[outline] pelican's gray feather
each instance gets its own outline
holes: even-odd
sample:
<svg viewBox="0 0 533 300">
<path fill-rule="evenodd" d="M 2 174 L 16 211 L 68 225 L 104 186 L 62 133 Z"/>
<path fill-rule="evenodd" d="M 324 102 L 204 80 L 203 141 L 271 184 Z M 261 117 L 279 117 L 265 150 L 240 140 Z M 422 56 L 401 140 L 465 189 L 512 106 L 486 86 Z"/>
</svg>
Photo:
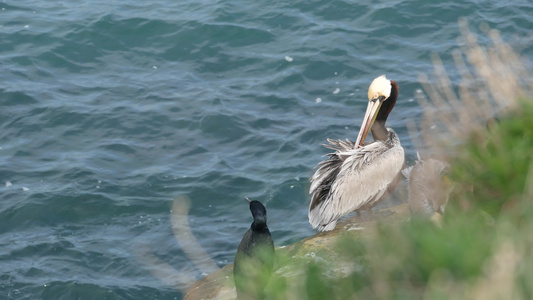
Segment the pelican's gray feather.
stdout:
<svg viewBox="0 0 533 300">
<path fill-rule="evenodd" d="M 376 141 L 356 149 L 354 142 L 348 141 L 337 141 L 328 139 L 329 144 L 324 146 L 336 151 L 329 154 L 327 159 L 318 164 L 316 172 L 310 180 L 311 184 L 310 192 L 312 198 L 309 210 L 309 220 L 312 226 L 322 231 L 332 230 L 335 226 L 338 219 L 343 216 L 366 205 L 372 205 L 384 195 L 404 165 L 404 151 L 396 134 L 392 129 L 388 128 L 389 135 L 386 141 Z"/>
</svg>

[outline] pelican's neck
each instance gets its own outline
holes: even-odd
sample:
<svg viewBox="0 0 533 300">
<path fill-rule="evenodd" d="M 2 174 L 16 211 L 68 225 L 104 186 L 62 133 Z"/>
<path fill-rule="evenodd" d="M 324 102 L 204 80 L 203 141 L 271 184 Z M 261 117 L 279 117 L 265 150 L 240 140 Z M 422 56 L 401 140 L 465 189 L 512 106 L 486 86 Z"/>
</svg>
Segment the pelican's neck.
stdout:
<svg viewBox="0 0 533 300">
<path fill-rule="evenodd" d="M 385 100 L 381 106 L 375 121 L 371 129 L 374 140 L 379 140 L 384 141 L 388 139 L 388 132 L 385 126 L 385 124 L 389 114 L 392 110 L 396 102 L 398 94 L 398 86 L 395 81 L 391 81 L 391 93 L 388 99 Z"/>
<path fill-rule="evenodd" d="M 371 129 L 372 134 L 375 141 L 378 140 L 384 141 L 388 139 L 388 132 L 385 126 L 385 121 L 378 121 L 376 120 Z"/>
</svg>

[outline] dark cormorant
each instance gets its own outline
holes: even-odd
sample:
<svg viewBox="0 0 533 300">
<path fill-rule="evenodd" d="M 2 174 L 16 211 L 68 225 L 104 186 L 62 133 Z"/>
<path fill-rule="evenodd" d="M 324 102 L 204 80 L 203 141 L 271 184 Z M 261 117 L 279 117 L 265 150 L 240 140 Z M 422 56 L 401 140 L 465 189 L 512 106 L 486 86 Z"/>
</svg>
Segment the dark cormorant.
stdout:
<svg viewBox="0 0 533 300">
<path fill-rule="evenodd" d="M 267 226 L 267 213 L 265 208 L 261 202 L 257 201 L 251 201 L 247 198 L 244 199 L 249 203 L 253 219 L 250 229 L 245 233 L 238 248 L 234 263 L 234 278 L 237 294 L 239 300 L 250 299 L 260 299 L 271 275 L 274 261 L 274 246 L 270 232 Z"/>
</svg>

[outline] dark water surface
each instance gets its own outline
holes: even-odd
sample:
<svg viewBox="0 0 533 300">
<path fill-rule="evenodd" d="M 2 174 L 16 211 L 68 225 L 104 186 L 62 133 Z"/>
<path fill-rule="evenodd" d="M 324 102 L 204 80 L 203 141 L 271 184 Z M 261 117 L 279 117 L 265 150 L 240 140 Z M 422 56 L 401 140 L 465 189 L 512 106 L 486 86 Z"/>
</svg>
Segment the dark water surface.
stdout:
<svg viewBox="0 0 533 300">
<path fill-rule="evenodd" d="M 440 4 L 426 1 L 293 1 L 260 3 L 256 1 L 15 1 L 3 0 L 0 7 L 0 299 L 182 299 L 182 294 L 153 275 L 136 253 L 142 246 L 179 272 L 201 277 L 203 273 L 185 256 L 173 234 L 170 221 L 172 200 L 179 195 L 188 196 L 192 202 L 189 220 L 195 238 L 220 267 L 232 262 L 237 245 L 252 220 L 243 196 L 262 201 L 268 209 L 270 227 L 277 247 L 294 242 L 314 233 L 307 220 L 309 178 L 315 165 L 328 150 L 321 147 L 327 137 L 355 139 L 366 105 L 366 92 L 371 80 L 382 73 L 398 82 L 401 95 L 388 123 L 399 135 L 410 161 L 416 152 L 406 131 L 406 119 L 419 120 L 422 112 L 413 95 L 421 88 L 416 76 L 432 72 L 431 53 L 440 54 L 454 81 L 458 81 L 451 56 L 460 35 L 457 20 L 466 16 L 473 31 L 479 35 L 481 23 L 501 31 L 503 38 L 528 58 L 532 57 L 533 1 L 458 1 Z M 480 44 L 488 43 L 488 38 L 480 36 Z"/>
</svg>

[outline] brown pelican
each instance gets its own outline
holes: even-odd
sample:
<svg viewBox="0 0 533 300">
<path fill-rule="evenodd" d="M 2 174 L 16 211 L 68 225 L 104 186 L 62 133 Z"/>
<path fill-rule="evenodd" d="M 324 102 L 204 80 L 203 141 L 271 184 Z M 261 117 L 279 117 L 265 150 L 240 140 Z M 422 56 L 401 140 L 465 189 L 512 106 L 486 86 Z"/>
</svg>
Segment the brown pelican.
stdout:
<svg viewBox="0 0 533 300">
<path fill-rule="evenodd" d="M 396 134 L 391 128 L 386 128 L 385 123 L 396 102 L 398 94 L 398 85 L 383 75 L 374 79 L 369 88 L 368 95 L 369 101 L 363 122 L 358 135 L 356 142 L 328 139 L 329 144 L 324 146 L 336 151 L 329 154 L 327 159 L 319 163 L 316 171 L 310 180 L 311 184 L 310 191 L 312 198 L 309 209 L 309 221 L 311 225 L 321 231 L 328 231 L 334 229 L 339 218 L 353 211 L 365 210 L 371 215 L 371 208 L 377 204 L 386 194 L 390 190 L 394 188 L 404 163 L 404 151 Z M 364 144 L 365 139 L 370 130 L 374 138 L 374 142 Z"/>
<path fill-rule="evenodd" d="M 408 195 L 410 212 L 412 217 L 415 216 L 429 218 L 438 224 L 445 208 L 451 188 L 447 179 L 446 174 L 450 167 L 447 163 L 433 159 L 428 159 L 423 161 L 418 154 L 418 160 L 414 166 L 401 171 L 409 181 L 409 191 Z"/>
</svg>

